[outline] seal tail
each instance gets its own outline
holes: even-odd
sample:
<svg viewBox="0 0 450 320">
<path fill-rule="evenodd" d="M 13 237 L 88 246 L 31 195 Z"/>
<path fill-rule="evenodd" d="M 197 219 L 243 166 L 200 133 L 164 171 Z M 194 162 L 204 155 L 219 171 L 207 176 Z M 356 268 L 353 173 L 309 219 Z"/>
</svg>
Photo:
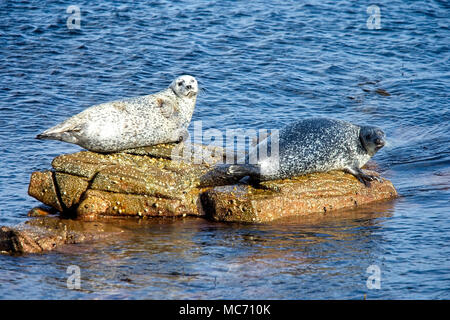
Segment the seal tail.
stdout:
<svg viewBox="0 0 450 320">
<path fill-rule="evenodd" d="M 245 164 L 233 164 L 228 166 L 227 170 L 227 174 L 231 175 L 235 177 L 239 177 L 242 178 L 246 176 L 249 176 L 253 178 L 260 178 L 261 169 L 259 165 Z"/>
<path fill-rule="evenodd" d="M 63 135 L 64 137 L 65 132 L 52 132 L 48 133 L 44 132 L 42 133 L 37 135 L 35 138 L 41 140 L 63 140 Z"/>
<path fill-rule="evenodd" d="M 36 135 L 36 137 L 34 138 L 41 140 L 52 139 L 56 139 L 51 137 L 53 136 L 43 133 L 40 134 Z"/>
<path fill-rule="evenodd" d="M 77 137 L 81 132 L 81 128 L 77 126 L 75 127 L 70 127 L 59 125 L 58 125 L 43 132 L 35 137 L 36 139 L 45 140 L 56 140 L 63 141 L 71 143 L 76 143 L 77 141 Z"/>
</svg>

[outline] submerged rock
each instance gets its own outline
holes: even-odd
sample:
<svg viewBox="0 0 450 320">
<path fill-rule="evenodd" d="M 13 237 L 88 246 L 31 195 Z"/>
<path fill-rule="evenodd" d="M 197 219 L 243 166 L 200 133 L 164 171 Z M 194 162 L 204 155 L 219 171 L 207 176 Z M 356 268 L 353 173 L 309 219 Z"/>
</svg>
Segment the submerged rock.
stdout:
<svg viewBox="0 0 450 320">
<path fill-rule="evenodd" d="M 315 214 L 325 214 L 331 210 L 353 207 L 396 197 L 397 193 L 389 181 L 375 182 L 368 188 L 351 175 L 341 172 L 317 173 L 286 180 L 267 181 L 255 186 L 240 184 L 232 177 L 225 175 L 213 165 L 221 162 L 229 155 L 221 148 L 212 148 L 200 145 L 194 145 L 180 153 L 178 144 L 140 148 L 112 154 L 102 154 L 86 151 L 56 157 L 52 162 L 53 170 L 32 173 L 29 189 L 29 194 L 50 207 L 81 220 L 94 220 L 111 217 L 134 217 L 143 218 L 161 216 L 169 217 L 190 215 L 203 216 L 219 221 L 266 222 L 289 216 L 297 216 Z M 232 154 L 233 159 L 239 155 Z"/>
<path fill-rule="evenodd" d="M 66 219 L 62 219 L 58 217 L 43 216 L 26 221 L 25 223 L 15 227 L 6 227 L 4 226 L 0 228 L 0 253 L 13 254 L 38 253 L 53 250 L 65 244 L 72 244 L 102 239 L 114 235 L 119 234 L 124 231 L 116 226 L 111 224 L 99 222 L 87 222 L 78 220 Z M 39 211 L 44 212 L 41 208 Z M 36 208 L 32 210 L 36 211 Z"/>
</svg>

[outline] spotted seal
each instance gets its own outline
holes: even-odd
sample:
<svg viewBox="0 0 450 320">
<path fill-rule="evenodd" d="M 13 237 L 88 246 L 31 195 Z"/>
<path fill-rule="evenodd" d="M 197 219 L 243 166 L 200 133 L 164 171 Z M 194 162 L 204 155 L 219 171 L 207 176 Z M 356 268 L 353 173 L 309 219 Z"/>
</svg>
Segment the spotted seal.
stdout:
<svg viewBox="0 0 450 320">
<path fill-rule="evenodd" d="M 246 163 L 242 164 L 229 165 L 227 169 L 228 174 L 239 176 L 248 176 L 257 180 L 264 180 L 283 179 L 315 172 L 327 172 L 333 170 L 343 170 L 354 175 L 360 181 L 366 185 L 370 185 L 370 181 L 376 180 L 381 181 L 378 177 L 364 173 L 361 168 L 374 154 L 385 145 L 385 134 L 380 128 L 369 126 L 360 126 L 345 121 L 323 118 L 313 118 L 294 122 L 280 130 L 278 142 L 278 157 L 266 156 L 258 159 L 256 164 L 247 164 L 257 150 L 263 148 L 270 150 L 274 142 L 267 138 L 259 143 L 257 147 L 246 158 Z"/>
<path fill-rule="evenodd" d="M 116 152 L 127 149 L 179 141 L 186 134 L 194 109 L 198 92 L 198 82 L 193 76 L 183 75 L 174 80 L 167 89 L 154 94 L 109 102 L 93 106 L 36 136 L 37 139 L 45 139 L 58 140 L 78 145 L 91 151 L 100 152 Z"/>
</svg>

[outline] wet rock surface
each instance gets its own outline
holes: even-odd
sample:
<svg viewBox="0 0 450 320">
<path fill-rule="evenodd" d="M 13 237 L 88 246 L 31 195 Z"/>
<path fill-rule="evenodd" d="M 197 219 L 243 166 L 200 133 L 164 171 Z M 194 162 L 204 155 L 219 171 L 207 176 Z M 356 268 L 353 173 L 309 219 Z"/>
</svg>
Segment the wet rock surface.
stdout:
<svg viewBox="0 0 450 320">
<path fill-rule="evenodd" d="M 56 157 L 52 163 L 53 170 L 32 173 L 29 189 L 29 194 L 50 207 L 82 220 L 93 220 L 109 217 L 132 217 L 143 218 L 159 216 L 205 216 L 214 220 L 223 221 L 266 222 L 289 216 L 304 215 L 315 213 L 325 214 L 332 210 L 353 207 L 396 197 L 397 193 L 389 181 L 373 182 L 371 187 L 366 187 L 351 175 L 339 171 L 306 175 L 286 180 L 265 181 L 257 185 L 239 184 L 213 164 L 223 162 L 227 155 L 223 149 L 206 147 L 201 145 L 190 145 L 183 150 L 182 145 L 170 144 L 135 149 L 113 154 L 102 154 L 85 151 Z"/>
<path fill-rule="evenodd" d="M 214 184 L 226 184 L 238 182 L 230 177 L 224 177 L 216 170 L 212 170 L 212 165 L 223 159 L 224 154 L 223 150 L 195 145 L 183 152 L 174 149 L 178 145 L 160 145 L 158 146 L 135 149 L 113 154 L 102 154 L 85 151 L 56 157 L 52 163 L 53 170 L 32 173 L 29 189 L 29 194 L 43 203 L 61 212 L 68 212 L 80 219 L 88 220 L 111 216 L 133 216 L 138 217 L 165 216 L 204 215 L 199 209 L 199 195 Z M 180 154 L 185 158 L 174 160 L 170 159 Z"/>
<path fill-rule="evenodd" d="M 148 219 L 158 217 L 200 216 L 216 221 L 255 223 L 264 223 L 290 217 L 306 217 L 335 214 L 341 209 L 353 208 L 397 197 L 397 192 L 390 181 L 374 182 L 368 188 L 351 175 L 338 171 L 305 175 L 286 180 L 265 181 L 258 184 L 245 184 L 223 174 L 223 170 L 213 165 L 222 162 L 227 156 L 236 159 L 239 155 L 227 153 L 221 148 L 192 145 L 182 151 L 182 146 L 173 144 L 135 149 L 113 154 L 102 154 L 85 151 L 56 157 L 52 163 L 53 170 L 32 173 L 28 193 L 61 215 L 57 217 L 50 215 L 45 209 L 37 208 L 30 211 L 29 216 L 34 217 L 22 226 L 15 228 L 2 227 L 0 231 L 0 251 L 10 253 L 34 253 L 51 250 L 63 244 L 94 240 L 119 231 L 102 225 L 102 221 L 115 218 Z"/>
<path fill-rule="evenodd" d="M 69 219 L 63 219 L 59 217 L 51 216 L 47 214 L 29 220 L 24 223 L 14 227 L 0 227 L 0 253 L 10 254 L 14 255 L 28 253 L 39 253 L 52 250 L 66 244 L 74 244 L 89 241 L 94 241 L 119 234 L 124 231 L 111 223 L 97 222 L 91 222 Z M 36 211 L 45 212 L 44 209 L 35 208 L 31 211 Z"/>
<path fill-rule="evenodd" d="M 287 180 L 277 180 L 263 182 L 257 186 L 245 185 L 237 185 L 216 187 L 206 191 L 202 198 L 207 216 L 217 221 L 242 222 L 268 222 L 278 219 L 295 216 L 325 215 L 337 210 L 347 208 L 353 208 L 363 205 L 396 197 L 397 193 L 391 182 L 386 180 L 381 183 L 376 181 L 372 182 L 370 188 L 366 187 L 353 176 L 339 171 L 311 174 Z M 371 171 L 372 174 L 377 174 Z"/>
</svg>

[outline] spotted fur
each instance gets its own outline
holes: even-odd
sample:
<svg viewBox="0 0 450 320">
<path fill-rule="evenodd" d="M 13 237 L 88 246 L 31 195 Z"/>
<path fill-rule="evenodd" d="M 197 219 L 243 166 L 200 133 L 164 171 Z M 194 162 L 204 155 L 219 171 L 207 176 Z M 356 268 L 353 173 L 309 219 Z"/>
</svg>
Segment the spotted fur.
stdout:
<svg viewBox="0 0 450 320">
<path fill-rule="evenodd" d="M 355 125 L 345 121 L 322 118 L 314 118 L 295 122 L 283 128 L 279 134 L 279 158 L 269 157 L 259 158 L 257 164 L 234 165 L 230 166 L 229 173 L 243 175 L 248 175 L 263 180 L 283 179 L 315 172 L 327 172 L 333 170 L 344 170 L 353 174 L 361 180 L 373 180 L 372 176 L 364 175 L 360 169 L 384 144 L 384 134 L 381 129 L 375 127 Z M 258 148 L 267 148 L 268 144 L 275 143 L 267 139 L 258 144 Z M 252 156 L 258 150 L 254 149 L 251 154 L 247 156 L 246 163 Z"/>
<path fill-rule="evenodd" d="M 174 80 L 169 88 L 155 94 L 131 98 L 105 103 L 91 107 L 61 123 L 45 131 L 36 138 L 41 139 L 53 139 L 76 144 L 91 151 L 102 152 L 115 152 L 126 149 L 179 141 L 180 136 L 184 135 L 190 122 L 195 106 L 198 89 L 197 81 L 194 77 L 185 75 Z"/>
</svg>

